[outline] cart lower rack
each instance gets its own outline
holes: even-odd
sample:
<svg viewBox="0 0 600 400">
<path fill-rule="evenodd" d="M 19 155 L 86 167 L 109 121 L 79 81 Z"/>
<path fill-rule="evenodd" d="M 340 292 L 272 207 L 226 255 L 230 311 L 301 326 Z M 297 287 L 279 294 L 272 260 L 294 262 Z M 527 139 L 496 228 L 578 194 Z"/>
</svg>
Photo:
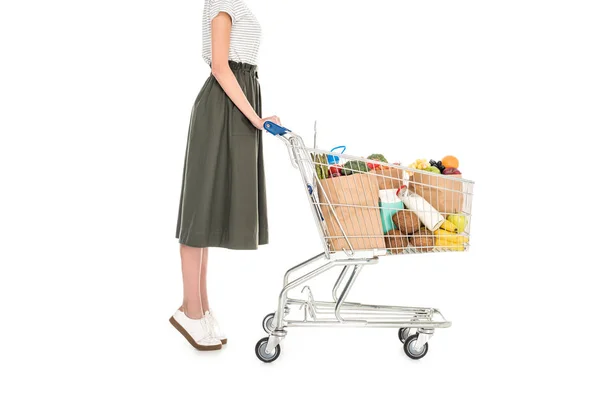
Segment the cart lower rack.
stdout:
<svg viewBox="0 0 600 400">
<path fill-rule="evenodd" d="M 267 315 L 263 321 L 263 329 L 270 335 L 258 341 L 255 348 L 256 355 L 262 362 L 271 362 L 277 359 L 281 352 L 280 344 L 290 327 L 367 327 L 398 328 L 398 338 L 404 345 L 404 351 L 411 359 L 420 359 L 427 354 L 429 341 L 437 328 L 451 327 L 451 323 L 436 308 L 374 305 L 347 302 L 346 298 L 364 266 L 378 263 L 380 256 L 391 255 L 465 251 L 469 248 L 471 210 L 473 182 L 455 176 L 436 174 L 397 165 L 305 147 L 301 136 L 268 121 L 264 128 L 286 144 L 292 163 L 300 172 L 306 195 L 325 251 L 291 268 L 285 273 L 283 287 L 279 295 L 276 311 Z M 332 301 L 316 301 L 307 282 L 336 267 L 341 271 L 332 289 Z M 290 298 L 290 291 L 303 285 L 304 299 Z M 386 197 L 402 200 L 391 205 Z M 338 165 L 330 165 L 332 160 Z"/>
</svg>

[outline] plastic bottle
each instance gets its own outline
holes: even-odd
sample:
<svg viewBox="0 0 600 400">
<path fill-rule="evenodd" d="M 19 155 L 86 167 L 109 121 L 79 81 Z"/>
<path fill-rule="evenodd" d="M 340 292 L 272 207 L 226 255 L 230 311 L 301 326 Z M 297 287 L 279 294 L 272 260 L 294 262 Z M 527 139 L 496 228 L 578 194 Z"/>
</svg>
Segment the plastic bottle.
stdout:
<svg viewBox="0 0 600 400">
<path fill-rule="evenodd" d="M 433 231 L 437 230 L 441 226 L 445 219 L 432 205 L 419 195 L 408 190 L 406 185 L 402 185 L 401 189 L 398 189 L 399 195 L 405 206 L 417 215 L 419 219 L 425 226 L 428 230 Z"/>
<path fill-rule="evenodd" d="M 379 190 L 379 198 L 380 214 L 383 228 L 383 232 L 385 233 L 396 228 L 392 219 L 392 216 L 402 209 L 404 209 L 404 205 L 401 199 L 398 197 L 396 189 L 388 189 L 384 190 Z"/>
</svg>

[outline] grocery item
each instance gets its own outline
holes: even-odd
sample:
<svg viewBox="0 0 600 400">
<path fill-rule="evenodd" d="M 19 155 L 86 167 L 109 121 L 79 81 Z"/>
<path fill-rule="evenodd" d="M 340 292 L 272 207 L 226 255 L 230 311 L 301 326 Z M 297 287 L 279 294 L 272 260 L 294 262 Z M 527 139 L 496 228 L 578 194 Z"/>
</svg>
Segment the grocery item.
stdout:
<svg viewBox="0 0 600 400">
<path fill-rule="evenodd" d="M 449 155 L 450 156 L 446 156 L 441 160 L 443 165 L 447 168 L 458 168 L 459 166 L 459 162 L 457 158 L 453 156 Z"/>
<path fill-rule="evenodd" d="M 378 188 L 375 176 L 367 174 L 355 174 L 348 176 L 343 176 L 331 179 L 320 180 L 317 186 L 319 202 L 328 204 L 320 207 L 324 222 L 327 228 L 329 246 L 332 251 L 340 251 L 351 249 L 343 235 L 344 232 L 349 239 L 350 243 L 355 250 L 372 249 L 385 249 L 385 244 L 380 215 L 377 208 L 378 204 Z"/>
<path fill-rule="evenodd" d="M 338 164 L 333 164 L 335 165 L 330 165 L 329 169 L 329 173 L 331 177 L 333 177 L 340 176 L 343 168 L 343 166 Z"/>
<path fill-rule="evenodd" d="M 405 207 L 414 212 L 422 223 L 431 231 L 435 231 L 441 226 L 445 219 L 434 207 L 422 197 L 415 193 L 408 190 L 406 186 L 404 186 L 399 190 L 400 194 L 400 197 L 404 203 Z"/>
<path fill-rule="evenodd" d="M 339 162 L 340 157 L 336 155 L 332 154 L 328 154 L 330 155 L 327 155 L 327 160 L 328 164 L 338 164 Z M 338 146 L 331 149 L 330 153 L 332 153 L 339 149 L 341 149 L 340 154 L 344 153 L 346 149 L 346 146 Z"/>
<path fill-rule="evenodd" d="M 437 167 L 440 171 L 440 173 L 443 173 L 443 171 L 445 168 L 441 161 L 436 161 L 432 159 L 431 161 L 430 159 L 430 165 L 433 166 Z"/>
<path fill-rule="evenodd" d="M 443 174 L 446 175 L 457 175 L 462 173 L 456 168 L 450 167 L 448 167 L 444 169 Z"/>
<path fill-rule="evenodd" d="M 387 159 L 382 154 L 374 153 L 376 154 L 372 154 L 366 158 L 373 160 L 378 160 L 382 162 L 388 163 Z"/>
<path fill-rule="evenodd" d="M 380 161 L 386 163 L 388 162 L 386 158 L 381 154 L 372 154 L 366 158 L 373 160 Z M 380 166 L 382 165 L 376 162 L 368 162 L 367 165 L 370 170 L 371 170 L 382 167 Z"/>
<path fill-rule="evenodd" d="M 369 169 L 364 161 L 355 160 L 351 160 L 346 162 L 343 166 L 342 173 L 344 175 L 350 175 L 354 173 L 370 172 L 369 171 Z"/>
<path fill-rule="evenodd" d="M 401 232 L 400 230 L 391 230 L 384 236 L 387 249 L 393 254 L 398 254 L 402 253 L 404 249 L 409 245 L 409 237 Z"/>
<path fill-rule="evenodd" d="M 453 224 L 457 227 L 457 232 L 460 233 L 464 232 L 468 223 L 468 220 L 466 216 L 462 214 L 450 214 L 452 215 L 448 215 L 447 220 Z"/>
<path fill-rule="evenodd" d="M 436 237 L 435 242 L 435 244 L 436 248 L 440 248 L 442 250 L 460 251 L 464 251 L 465 249 L 465 245 L 463 244 L 452 242 L 440 237 Z"/>
<path fill-rule="evenodd" d="M 440 228 L 445 230 L 449 232 L 458 233 L 458 229 L 456 225 L 446 219 L 442 224 L 440 227 Z"/>
<path fill-rule="evenodd" d="M 324 154 L 312 154 L 311 156 L 314 162 L 315 167 L 318 179 L 324 179 L 328 177 L 329 170 L 328 169 L 328 165 L 327 156 Z"/>
<path fill-rule="evenodd" d="M 383 229 L 383 232 L 386 233 L 391 230 L 395 228 L 394 221 L 393 223 L 392 216 L 394 215 L 400 210 L 404 208 L 403 202 L 401 200 L 397 195 L 397 189 L 388 189 L 386 190 L 379 190 L 379 198 L 380 212 Z"/>
<path fill-rule="evenodd" d="M 442 172 L 435 166 L 431 166 L 426 168 L 425 167 L 425 171 L 436 173 L 440 174 Z"/>
<path fill-rule="evenodd" d="M 429 167 L 431 166 L 429 162 L 428 163 L 426 159 L 418 159 L 413 163 L 409 165 L 409 168 L 424 170 Z"/>
<path fill-rule="evenodd" d="M 412 246 L 416 247 L 419 251 L 424 252 L 431 251 L 435 243 L 435 238 L 430 230 L 424 228 L 421 228 L 410 237 L 409 241 Z"/>
<path fill-rule="evenodd" d="M 371 173 L 376 175 L 379 187 L 380 190 L 389 189 L 398 189 L 403 183 L 403 170 L 398 168 L 390 168 L 386 166 L 381 166 L 381 168 L 377 168 L 370 171 Z"/>
<path fill-rule="evenodd" d="M 408 235 L 412 234 L 420 228 L 421 223 L 418 217 L 414 212 L 408 210 L 404 210 L 398 212 L 392 216 L 392 220 L 396 227 L 404 234 Z"/>
<path fill-rule="evenodd" d="M 449 232 L 445 230 L 441 229 L 439 229 L 434 232 L 435 236 L 446 241 L 459 244 L 463 244 L 468 242 L 468 236 L 464 236 L 460 234 Z"/>
<path fill-rule="evenodd" d="M 462 212 L 464 199 L 463 192 L 463 183 L 459 180 L 451 178 L 461 178 L 461 175 L 452 175 L 451 177 L 444 175 L 434 175 L 417 172 L 410 176 L 409 189 L 422 197 L 434 207 L 438 211 L 443 214 L 456 214 Z"/>
</svg>

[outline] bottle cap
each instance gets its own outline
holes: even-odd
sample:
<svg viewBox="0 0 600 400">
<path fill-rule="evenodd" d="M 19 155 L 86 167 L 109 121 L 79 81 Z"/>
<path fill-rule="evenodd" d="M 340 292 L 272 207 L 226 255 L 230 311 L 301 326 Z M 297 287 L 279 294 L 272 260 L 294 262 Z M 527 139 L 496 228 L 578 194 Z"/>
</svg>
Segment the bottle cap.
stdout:
<svg viewBox="0 0 600 400">
<path fill-rule="evenodd" d="M 407 188 L 407 186 L 406 185 L 402 185 L 396 192 L 396 195 L 399 195 L 403 189 Z"/>
</svg>

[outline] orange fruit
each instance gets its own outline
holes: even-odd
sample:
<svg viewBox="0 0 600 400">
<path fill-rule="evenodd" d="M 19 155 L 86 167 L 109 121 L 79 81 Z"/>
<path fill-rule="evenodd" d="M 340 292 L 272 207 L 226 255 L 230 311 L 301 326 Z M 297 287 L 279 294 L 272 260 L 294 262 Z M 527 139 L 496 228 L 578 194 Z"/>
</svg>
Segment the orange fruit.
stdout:
<svg viewBox="0 0 600 400">
<path fill-rule="evenodd" d="M 453 156 L 449 155 L 450 156 L 446 156 L 441 160 L 444 167 L 449 168 L 458 168 L 459 166 L 459 162 L 457 158 Z"/>
</svg>

